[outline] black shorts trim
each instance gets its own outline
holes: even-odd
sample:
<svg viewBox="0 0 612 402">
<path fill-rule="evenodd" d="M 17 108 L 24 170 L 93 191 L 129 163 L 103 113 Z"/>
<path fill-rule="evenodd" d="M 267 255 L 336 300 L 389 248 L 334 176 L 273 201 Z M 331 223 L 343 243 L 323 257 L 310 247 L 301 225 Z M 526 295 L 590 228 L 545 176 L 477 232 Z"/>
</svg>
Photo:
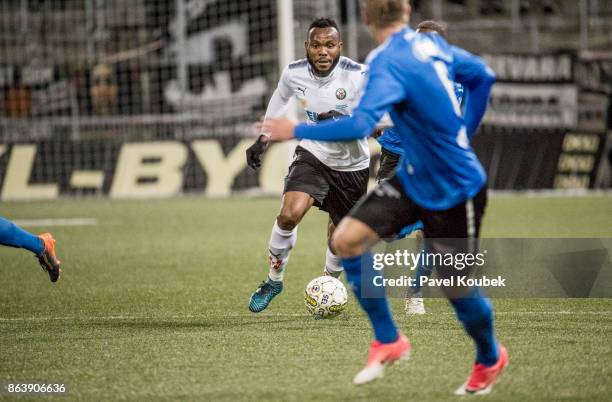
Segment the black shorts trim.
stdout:
<svg viewBox="0 0 612 402">
<path fill-rule="evenodd" d="M 349 212 L 366 192 L 369 179 L 369 168 L 356 171 L 336 171 L 319 161 L 314 155 L 303 148 L 298 146 L 295 151 L 295 158 L 290 166 L 288 174 L 285 179 L 284 192 L 295 191 L 307 193 L 315 200 L 315 204 L 319 209 L 328 212 L 333 223 L 337 225 Z"/>
</svg>

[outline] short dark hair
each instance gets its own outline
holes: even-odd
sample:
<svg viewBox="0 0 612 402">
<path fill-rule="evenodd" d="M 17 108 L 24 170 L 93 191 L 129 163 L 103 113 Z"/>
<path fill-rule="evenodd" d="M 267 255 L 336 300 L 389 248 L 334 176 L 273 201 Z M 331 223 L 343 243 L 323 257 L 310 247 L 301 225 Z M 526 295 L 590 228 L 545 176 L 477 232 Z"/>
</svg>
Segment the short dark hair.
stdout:
<svg viewBox="0 0 612 402">
<path fill-rule="evenodd" d="M 310 33 L 310 31 L 314 28 L 332 28 L 336 29 L 337 32 L 340 33 L 340 30 L 335 20 L 330 18 L 321 17 L 314 20 L 313 20 L 309 27 L 307 32 Z"/>
<path fill-rule="evenodd" d="M 435 21 L 431 20 L 425 20 L 427 21 L 423 21 L 417 25 L 416 29 L 417 31 L 423 29 L 430 31 L 436 32 L 437 33 L 441 36 L 446 39 L 447 38 L 445 30 L 441 24 Z"/>
</svg>

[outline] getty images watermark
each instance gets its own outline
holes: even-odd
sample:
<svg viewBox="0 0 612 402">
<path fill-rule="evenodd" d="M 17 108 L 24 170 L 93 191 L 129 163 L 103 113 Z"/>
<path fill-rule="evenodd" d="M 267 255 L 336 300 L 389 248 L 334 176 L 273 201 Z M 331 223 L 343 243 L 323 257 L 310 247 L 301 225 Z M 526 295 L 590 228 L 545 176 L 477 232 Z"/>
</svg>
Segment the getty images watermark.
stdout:
<svg viewBox="0 0 612 402">
<path fill-rule="evenodd" d="M 387 266 L 399 267 L 411 271 L 416 271 L 419 266 L 426 267 L 434 267 L 457 270 L 457 274 L 446 278 L 439 278 L 428 275 L 422 275 L 416 276 L 402 275 L 392 278 L 385 278 L 382 274 L 373 276 L 372 285 L 379 287 L 397 286 L 404 287 L 424 286 L 439 287 L 469 286 L 492 287 L 501 287 L 506 286 L 506 279 L 499 275 L 493 279 L 486 276 L 471 278 L 467 275 L 461 275 L 462 270 L 469 271 L 473 268 L 485 267 L 487 250 L 473 253 L 468 252 L 448 253 L 422 251 L 414 252 L 405 249 L 373 254 L 373 269 L 380 272 Z"/>
<path fill-rule="evenodd" d="M 363 266 L 374 267 L 362 272 L 362 296 L 367 297 L 380 297 L 383 289 L 389 297 L 404 297 L 408 288 L 418 287 L 425 297 L 442 297 L 449 288 L 462 288 L 476 286 L 483 288 L 489 297 L 516 298 L 612 298 L 612 239 L 601 238 L 485 238 L 473 242 L 459 239 L 425 239 L 425 243 L 414 239 L 390 239 L 386 242 L 381 242 L 372 252 L 373 261 L 365 261 Z"/>
</svg>

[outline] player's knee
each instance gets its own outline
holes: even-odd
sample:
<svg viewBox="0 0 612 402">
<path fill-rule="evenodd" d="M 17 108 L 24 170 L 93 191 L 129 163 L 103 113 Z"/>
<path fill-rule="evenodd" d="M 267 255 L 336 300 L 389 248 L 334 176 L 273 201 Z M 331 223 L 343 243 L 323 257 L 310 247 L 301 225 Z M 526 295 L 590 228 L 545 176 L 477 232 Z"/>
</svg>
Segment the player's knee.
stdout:
<svg viewBox="0 0 612 402">
<path fill-rule="evenodd" d="M 334 250 L 335 254 L 342 258 L 346 258 L 353 257 L 360 254 L 358 248 L 360 242 L 355 242 L 353 238 L 350 233 L 340 227 L 333 234 L 331 240 L 331 249 Z"/>
<path fill-rule="evenodd" d="M 298 209 L 292 208 L 283 207 L 277 217 L 277 222 L 279 227 L 284 230 L 291 230 L 297 226 L 301 219 L 302 214 Z"/>
</svg>

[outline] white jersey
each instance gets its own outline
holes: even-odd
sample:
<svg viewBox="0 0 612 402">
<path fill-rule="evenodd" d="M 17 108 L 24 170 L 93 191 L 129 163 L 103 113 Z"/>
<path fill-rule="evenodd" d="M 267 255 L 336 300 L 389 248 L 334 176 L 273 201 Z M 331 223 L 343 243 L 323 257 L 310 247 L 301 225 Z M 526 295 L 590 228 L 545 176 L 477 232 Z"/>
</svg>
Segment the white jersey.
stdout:
<svg viewBox="0 0 612 402">
<path fill-rule="evenodd" d="M 365 82 L 366 66 L 355 62 L 348 58 L 342 56 L 332 72 L 327 77 L 319 77 L 314 74 L 307 59 L 298 60 L 290 64 L 284 69 L 276 89 L 271 98 L 266 111 L 266 117 L 278 117 L 284 115 L 289 101 L 294 95 L 308 124 L 317 124 L 319 114 L 334 110 L 344 114 L 350 115 L 359 102 Z M 369 168 L 370 156 L 367 139 L 343 142 L 318 141 L 303 139 L 298 145 L 310 152 L 321 162 L 332 169 L 340 171 L 355 171 Z"/>
</svg>

